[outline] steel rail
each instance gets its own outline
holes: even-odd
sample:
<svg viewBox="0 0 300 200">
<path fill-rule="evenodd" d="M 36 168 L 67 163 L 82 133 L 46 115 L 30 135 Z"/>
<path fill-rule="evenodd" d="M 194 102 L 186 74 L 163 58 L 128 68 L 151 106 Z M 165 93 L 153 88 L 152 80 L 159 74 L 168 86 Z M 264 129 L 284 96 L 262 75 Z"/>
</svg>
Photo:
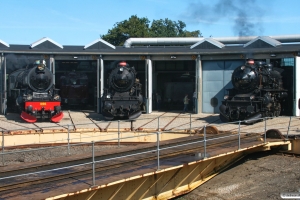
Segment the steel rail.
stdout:
<svg viewBox="0 0 300 200">
<path fill-rule="evenodd" d="M 71 167 L 79 168 L 78 171 L 64 174 L 60 173 L 55 173 L 55 176 L 43 178 L 43 176 L 40 180 L 37 176 L 35 180 L 29 180 L 18 183 L 9 184 L 5 185 L 4 181 L 1 181 L 0 191 L 5 191 L 22 187 L 38 184 L 50 182 L 60 180 L 72 178 L 77 178 L 74 176 L 80 176 L 87 175 L 91 178 L 91 167 L 85 165 L 91 164 L 91 158 L 86 158 L 83 160 L 76 162 L 80 163 Z M 102 162 L 114 159 L 118 159 L 130 156 L 135 156 L 130 160 L 124 161 L 119 161 L 119 163 L 114 162 L 105 166 L 97 167 L 95 172 L 105 171 L 109 169 L 115 169 L 119 167 L 124 167 L 124 164 L 130 164 L 130 165 L 152 160 L 156 160 L 156 155 L 152 153 L 156 151 L 155 147 L 147 148 L 141 149 L 140 148 L 138 152 L 134 151 L 126 152 L 121 152 L 116 155 L 112 155 L 115 157 L 120 156 L 116 158 L 110 158 L 106 156 L 96 157 L 96 163 Z M 199 151 L 203 150 L 204 146 L 194 145 L 196 146 L 190 145 L 189 141 L 186 142 L 182 141 L 172 146 L 172 144 L 162 145 L 160 151 L 161 151 L 160 156 L 161 159 L 168 158 L 184 154 L 199 152 Z M 233 140 L 227 140 L 219 142 L 218 143 L 219 139 L 210 140 L 215 142 L 208 145 L 207 148 L 213 148 L 217 146 L 223 146 L 227 144 L 232 144 L 228 146 L 233 147 L 238 145 L 233 143 L 237 141 Z M 258 141 L 253 139 L 257 138 L 257 135 L 243 138 L 251 141 Z M 60 167 L 54 171 L 63 169 L 70 168 L 70 167 Z M 34 172 L 31 172 L 31 174 L 41 173 L 43 172 L 37 172 L 35 167 Z M 201 143 L 203 144 L 203 140 L 199 140 L 201 141 L 194 142 L 194 144 Z M 176 148 L 185 146 L 185 148 L 178 150 Z M 144 154 L 143 158 L 136 156 Z M 48 172 L 48 170 L 44 170 L 44 172 Z M 15 177 L 12 174 L 11 178 Z M 243 140 L 245 144 L 248 143 Z M 227 135 L 228 137 L 233 135 Z M 83 164 L 85 166 L 82 169 Z M 87 167 L 89 169 L 83 169 Z M 3 179 L 5 178 L 0 178 L 0 180 Z M 171 150 L 172 148 L 176 149 Z M 20 175 L 14 175 L 19 176 Z"/>
<path fill-rule="evenodd" d="M 99 131 L 100 131 L 104 130 L 91 118 L 88 118 L 88 115 L 84 112 L 82 110 L 83 113 L 86 117 L 87 118 L 97 127 L 98 127 Z"/>
<path fill-rule="evenodd" d="M 170 129 L 166 130 L 166 131 L 170 130 L 168 131 L 173 130 L 179 130 L 175 128 L 181 127 L 181 126 L 190 124 L 190 122 L 186 122 L 188 123 L 184 123 L 174 127 Z M 209 125 L 217 121 L 220 121 L 220 119 L 215 119 L 217 120 L 214 120 L 211 122 L 206 125 Z M 195 119 L 191 122 L 195 122 L 198 120 L 196 119 Z M 209 115 L 212 116 L 214 115 Z M 204 126 L 199 126 L 202 127 Z M 195 128 L 194 126 L 193 128 Z M 199 128 L 198 126 L 197 128 Z"/>
<path fill-rule="evenodd" d="M 173 117 L 173 119 L 166 124 L 163 128 L 161 128 L 162 131 L 166 130 L 166 127 L 170 125 L 175 119 L 179 117 L 181 113 L 180 112 L 177 116 Z"/>
<path fill-rule="evenodd" d="M 155 118 L 154 118 L 146 123 L 140 126 L 135 130 L 139 130 L 144 128 L 143 127 L 152 122 L 155 120 L 159 120 L 157 119 L 161 117 L 165 114 L 167 113 L 165 112 L 163 113 L 157 117 Z"/>
</svg>

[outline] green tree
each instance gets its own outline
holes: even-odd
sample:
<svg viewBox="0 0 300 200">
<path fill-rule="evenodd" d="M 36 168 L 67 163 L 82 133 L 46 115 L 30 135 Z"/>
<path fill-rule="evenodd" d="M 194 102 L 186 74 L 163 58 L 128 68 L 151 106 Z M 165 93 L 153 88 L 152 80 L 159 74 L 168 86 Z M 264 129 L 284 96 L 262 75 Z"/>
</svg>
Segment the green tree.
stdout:
<svg viewBox="0 0 300 200">
<path fill-rule="evenodd" d="M 132 37 L 149 37 L 149 25 L 150 21 L 146 18 L 139 18 L 135 15 L 133 15 L 127 20 L 125 20 L 121 22 L 117 22 L 112 29 L 109 29 L 107 34 L 101 36 L 102 39 L 114 45 L 123 45 L 126 40 Z"/>
<path fill-rule="evenodd" d="M 150 36 L 153 37 L 200 37 L 202 36 L 199 30 L 193 31 L 191 32 L 183 29 L 186 27 L 186 24 L 178 19 L 178 22 L 172 21 L 167 18 L 165 19 L 155 20 L 154 19 L 150 28 Z"/>
<path fill-rule="evenodd" d="M 142 38 L 151 37 L 202 37 L 200 30 L 190 31 L 185 30 L 186 24 L 179 20 L 177 22 L 167 19 L 154 20 L 149 28 L 150 22 L 147 18 L 138 18 L 135 14 L 127 20 L 121 22 L 117 22 L 112 29 L 109 29 L 107 34 L 101 36 L 102 39 L 116 46 L 123 45 L 126 40 L 133 37 L 138 37 Z"/>
</svg>

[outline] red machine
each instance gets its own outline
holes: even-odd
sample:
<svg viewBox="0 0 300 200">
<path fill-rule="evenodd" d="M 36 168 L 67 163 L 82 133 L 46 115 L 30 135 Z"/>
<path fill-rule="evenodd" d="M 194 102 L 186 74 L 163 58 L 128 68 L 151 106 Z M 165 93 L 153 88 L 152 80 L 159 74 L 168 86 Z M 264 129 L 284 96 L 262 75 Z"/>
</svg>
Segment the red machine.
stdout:
<svg viewBox="0 0 300 200">
<path fill-rule="evenodd" d="M 61 110 L 61 99 L 58 93 L 58 89 L 54 88 L 52 72 L 47 68 L 44 60 L 38 60 L 30 67 L 25 69 L 21 69 L 11 73 L 9 79 L 10 89 L 15 91 L 19 94 L 16 100 L 16 104 L 21 112 L 21 118 L 28 122 L 32 123 L 37 121 L 37 118 L 50 118 L 50 121 L 55 122 L 59 122 L 63 117 L 63 113 Z"/>
</svg>

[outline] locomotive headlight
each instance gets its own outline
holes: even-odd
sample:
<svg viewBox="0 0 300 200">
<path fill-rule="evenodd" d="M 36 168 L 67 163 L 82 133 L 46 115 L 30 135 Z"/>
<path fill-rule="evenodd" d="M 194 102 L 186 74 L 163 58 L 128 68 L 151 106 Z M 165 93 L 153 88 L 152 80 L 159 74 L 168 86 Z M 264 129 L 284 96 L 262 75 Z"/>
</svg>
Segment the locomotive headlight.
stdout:
<svg viewBox="0 0 300 200">
<path fill-rule="evenodd" d="M 124 68 L 122 67 L 121 66 L 119 70 L 121 71 L 124 71 Z"/>
<path fill-rule="evenodd" d="M 26 98 L 28 100 L 32 100 L 33 96 L 30 94 L 28 94 Z"/>
<path fill-rule="evenodd" d="M 255 99 L 255 95 L 251 95 L 250 97 L 250 101 L 251 100 Z"/>
<path fill-rule="evenodd" d="M 106 98 L 110 99 L 108 98 L 111 98 L 111 96 L 112 95 L 108 94 L 107 93 Z"/>
<path fill-rule="evenodd" d="M 224 100 L 226 100 L 230 97 L 227 95 L 226 95 L 224 96 Z"/>
<path fill-rule="evenodd" d="M 45 68 L 46 67 L 42 64 L 40 64 L 36 67 L 41 71 L 43 71 Z"/>
<path fill-rule="evenodd" d="M 53 98 L 55 100 L 59 100 L 60 96 L 57 94 L 55 94 Z"/>
</svg>

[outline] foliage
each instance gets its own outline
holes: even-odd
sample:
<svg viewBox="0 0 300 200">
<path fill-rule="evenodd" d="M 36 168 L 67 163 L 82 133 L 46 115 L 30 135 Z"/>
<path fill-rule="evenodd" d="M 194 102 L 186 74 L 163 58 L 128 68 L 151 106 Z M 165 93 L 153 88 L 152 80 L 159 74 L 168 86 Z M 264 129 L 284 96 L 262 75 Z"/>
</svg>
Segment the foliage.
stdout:
<svg viewBox="0 0 300 200">
<path fill-rule="evenodd" d="M 102 39 L 116 46 L 123 45 L 126 40 L 130 38 L 136 38 L 159 37 L 202 37 L 200 30 L 193 31 L 189 31 L 185 30 L 186 24 L 178 19 L 178 22 L 172 21 L 167 18 L 165 19 L 155 20 L 154 19 L 150 27 L 150 21 L 144 17 L 139 19 L 136 15 L 132 15 L 128 20 L 121 21 L 116 23 L 112 29 L 109 29 L 107 34 L 101 36 Z"/>
<path fill-rule="evenodd" d="M 178 22 L 172 21 L 167 18 L 163 20 L 162 19 L 158 20 L 153 20 L 152 24 L 150 28 L 150 36 L 153 37 L 197 37 L 201 36 L 201 34 L 199 30 L 194 31 L 190 32 L 183 29 L 186 27 L 186 24 L 178 19 Z"/>
</svg>

